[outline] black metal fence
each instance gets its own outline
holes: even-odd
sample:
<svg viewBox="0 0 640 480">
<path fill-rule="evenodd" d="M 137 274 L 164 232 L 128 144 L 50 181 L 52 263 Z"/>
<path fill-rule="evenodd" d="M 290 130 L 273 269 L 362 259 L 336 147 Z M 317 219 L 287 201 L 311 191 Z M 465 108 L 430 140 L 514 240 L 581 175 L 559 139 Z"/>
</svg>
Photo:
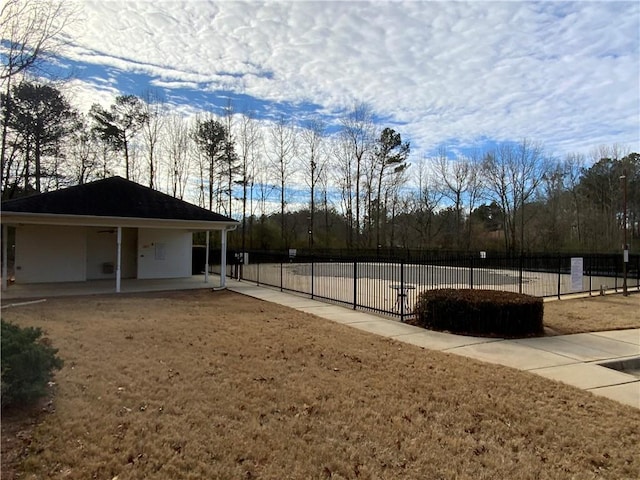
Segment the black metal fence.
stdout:
<svg viewBox="0 0 640 480">
<path fill-rule="evenodd" d="M 438 254 L 383 255 L 378 252 L 361 252 L 349 256 L 328 252 L 311 254 L 292 252 L 248 252 L 248 263 L 243 264 L 238 260 L 245 257 L 231 252 L 228 260 L 227 275 L 238 279 L 307 295 L 313 298 L 392 316 L 404 320 L 413 314 L 413 307 L 421 291 L 437 288 L 452 288 L 491 289 L 517 292 L 542 297 L 559 297 L 575 294 L 592 294 L 607 291 L 622 291 L 625 287 L 623 255 L 525 255 L 513 257 L 496 255 Z M 640 292 L 640 255 L 630 255 L 626 268 L 626 290 Z"/>
</svg>

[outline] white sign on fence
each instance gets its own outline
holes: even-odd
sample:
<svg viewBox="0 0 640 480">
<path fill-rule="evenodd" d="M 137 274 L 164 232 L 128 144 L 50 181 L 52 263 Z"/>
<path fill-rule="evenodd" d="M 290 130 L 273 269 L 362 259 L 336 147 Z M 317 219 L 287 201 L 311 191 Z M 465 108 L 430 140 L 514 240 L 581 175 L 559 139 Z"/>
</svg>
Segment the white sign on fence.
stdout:
<svg viewBox="0 0 640 480">
<path fill-rule="evenodd" d="M 571 257 L 571 291 L 578 292 L 583 290 L 583 257 Z"/>
</svg>

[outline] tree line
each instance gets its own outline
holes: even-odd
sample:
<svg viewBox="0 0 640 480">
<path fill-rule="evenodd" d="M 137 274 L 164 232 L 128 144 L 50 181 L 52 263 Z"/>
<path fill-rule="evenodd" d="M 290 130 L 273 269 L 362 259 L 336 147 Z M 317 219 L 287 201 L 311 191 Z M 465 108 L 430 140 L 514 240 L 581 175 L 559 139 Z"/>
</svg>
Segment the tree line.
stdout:
<svg viewBox="0 0 640 480">
<path fill-rule="evenodd" d="M 1 167 L 2 199 L 8 199 L 118 175 L 240 220 L 241 226 L 230 239 L 231 247 L 244 249 L 321 248 L 403 248 L 437 250 L 497 250 L 513 253 L 528 251 L 619 251 L 626 233 L 628 243 L 637 244 L 640 233 L 640 155 L 615 145 L 597 147 L 587 156 L 575 153 L 558 160 L 547 153 L 541 143 L 525 138 L 463 155 L 441 149 L 431 157 L 411 158 L 411 145 L 394 128 L 377 126 L 370 105 L 356 103 L 331 125 L 319 116 L 298 121 L 284 115 L 269 121 L 255 119 L 250 112 L 236 112 L 231 101 L 217 114 L 210 112 L 187 118 L 171 107 L 157 91 L 117 96 L 111 105 L 94 104 L 88 112 L 80 112 L 64 92 L 65 83 L 46 81 L 38 69 L 43 57 L 60 46 L 56 39 L 71 15 L 62 11 L 64 3 L 51 0 L 42 3 L 48 8 L 28 9 L 22 1 L 9 0 L 2 10 L 3 38 L 11 39 L 3 57 L 1 105 L 2 120 Z"/>
</svg>

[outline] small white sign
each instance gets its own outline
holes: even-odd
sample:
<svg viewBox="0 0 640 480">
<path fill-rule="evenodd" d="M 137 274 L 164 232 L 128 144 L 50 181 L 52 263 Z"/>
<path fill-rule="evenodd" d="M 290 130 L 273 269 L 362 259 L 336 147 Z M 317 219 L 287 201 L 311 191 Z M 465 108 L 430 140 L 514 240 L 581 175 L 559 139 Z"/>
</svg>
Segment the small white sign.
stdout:
<svg viewBox="0 0 640 480">
<path fill-rule="evenodd" d="M 289 256 L 290 258 L 294 258 L 295 257 L 297 253 L 297 249 L 289 249 Z"/>
<path fill-rule="evenodd" d="M 629 263 L 629 250 L 627 249 L 626 248 L 623 252 L 623 259 L 624 263 Z"/>
<path fill-rule="evenodd" d="M 163 243 L 155 243 L 155 252 L 154 259 L 162 261 L 166 259 L 165 256 L 165 249 L 166 245 Z"/>
<path fill-rule="evenodd" d="M 485 259 L 486 257 L 486 251 L 480 251 L 480 257 L 481 259 Z"/>
<path fill-rule="evenodd" d="M 578 292 L 583 290 L 583 257 L 571 257 L 571 290 L 574 292 Z"/>
</svg>

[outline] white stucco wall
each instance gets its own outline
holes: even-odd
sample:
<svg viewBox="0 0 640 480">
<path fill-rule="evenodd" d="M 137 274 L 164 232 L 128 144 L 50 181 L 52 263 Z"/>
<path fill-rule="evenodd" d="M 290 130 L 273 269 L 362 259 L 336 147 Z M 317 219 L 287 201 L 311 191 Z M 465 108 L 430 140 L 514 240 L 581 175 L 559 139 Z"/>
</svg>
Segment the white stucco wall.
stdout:
<svg viewBox="0 0 640 480">
<path fill-rule="evenodd" d="M 117 251 L 117 243 L 116 227 L 89 227 L 87 231 L 87 280 L 115 278 L 115 271 Z M 121 278 L 136 278 L 137 272 L 137 229 L 131 228 L 122 228 L 121 257 Z M 104 273 L 103 265 L 110 262 L 113 266 L 113 273 Z"/>
<path fill-rule="evenodd" d="M 116 228 L 87 228 L 87 254 L 86 258 L 87 264 L 86 271 L 88 280 L 97 279 L 115 278 L 115 270 L 117 249 L 116 248 Z M 114 266 L 112 273 L 104 273 L 103 268 L 103 263 L 109 263 Z"/>
<path fill-rule="evenodd" d="M 178 278 L 191 276 L 192 240 L 192 233 L 186 231 L 158 229 L 141 229 L 138 232 L 138 279 L 153 278 Z"/>
<path fill-rule="evenodd" d="M 16 282 L 25 283 L 59 282 L 64 281 L 86 281 L 86 227 L 47 226 L 35 225 L 24 225 L 16 227 L 15 276 Z"/>
</svg>

